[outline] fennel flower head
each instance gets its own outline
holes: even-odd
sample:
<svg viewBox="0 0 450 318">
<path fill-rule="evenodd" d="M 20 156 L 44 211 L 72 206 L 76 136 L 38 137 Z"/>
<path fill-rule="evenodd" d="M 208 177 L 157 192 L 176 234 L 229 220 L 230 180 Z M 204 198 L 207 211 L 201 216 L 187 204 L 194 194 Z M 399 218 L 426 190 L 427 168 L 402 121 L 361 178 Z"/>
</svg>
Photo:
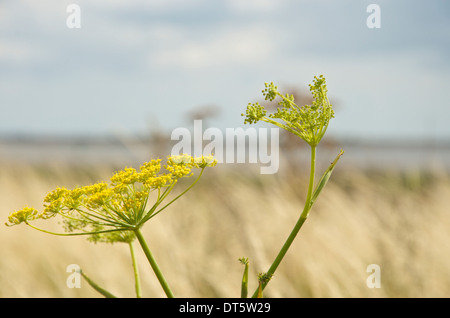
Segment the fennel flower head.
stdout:
<svg viewBox="0 0 450 318">
<path fill-rule="evenodd" d="M 145 222 L 159 213 L 184 194 L 197 182 L 205 168 L 216 165 L 217 161 L 211 156 L 204 156 L 195 158 L 185 154 L 178 156 L 169 156 L 166 164 L 162 166 L 160 159 L 152 160 L 141 165 L 139 170 L 132 168 L 126 168 L 115 173 L 110 179 L 110 183 L 102 182 L 69 190 L 65 188 L 57 188 L 49 193 L 44 200 L 44 210 L 40 213 L 34 208 L 26 207 L 9 215 L 6 225 L 11 226 L 24 223 L 34 228 L 51 234 L 64 235 L 88 235 L 89 240 L 95 242 L 129 242 L 135 239 L 133 230 L 140 228 Z M 58 216 L 62 217 L 64 228 L 67 233 L 63 234 L 54 233 L 43 230 L 31 225 L 30 221 L 38 219 L 46 220 Z M 188 178 L 194 175 L 194 169 L 201 169 L 200 173 L 193 183 L 177 196 L 169 201 L 169 194 L 181 178 Z"/>
<path fill-rule="evenodd" d="M 278 87 L 271 83 L 265 83 L 265 88 L 262 92 L 266 100 L 272 101 L 277 97 L 282 98 L 276 112 L 268 115 L 266 109 L 258 103 L 249 103 L 247 107 L 246 113 L 241 115 L 246 117 L 244 123 L 252 124 L 261 121 L 268 122 L 293 133 L 301 138 L 313 147 L 319 144 L 327 129 L 330 119 L 334 117 L 334 111 L 331 104 L 328 99 L 327 93 L 326 81 L 322 74 L 319 77 L 315 76 L 312 84 L 309 85 L 314 99 L 311 105 L 298 106 L 295 103 L 293 95 L 287 94 L 283 95 L 278 92 Z"/>
</svg>

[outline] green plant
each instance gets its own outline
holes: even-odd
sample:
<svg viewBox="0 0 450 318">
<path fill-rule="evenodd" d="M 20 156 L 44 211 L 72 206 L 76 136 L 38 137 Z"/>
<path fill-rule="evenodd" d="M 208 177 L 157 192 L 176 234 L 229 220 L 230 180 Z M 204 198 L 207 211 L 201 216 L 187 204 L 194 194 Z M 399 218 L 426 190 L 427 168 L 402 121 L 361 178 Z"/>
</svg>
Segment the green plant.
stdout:
<svg viewBox="0 0 450 318">
<path fill-rule="evenodd" d="M 129 247 L 134 274 L 136 297 L 142 296 L 138 269 L 133 242 L 137 239 L 167 297 L 175 297 L 153 255 L 141 231 L 145 223 L 163 211 L 187 192 L 197 183 L 206 167 L 215 166 L 217 162 L 211 155 L 194 158 L 188 155 L 169 156 L 163 171 L 160 160 L 152 160 L 141 165 L 139 171 L 133 168 L 126 168 L 114 174 L 110 179 L 110 183 L 102 182 L 92 185 L 72 189 L 58 188 L 48 194 L 44 200 L 44 210 L 40 212 L 34 208 L 26 207 L 9 215 L 6 226 L 12 226 L 24 223 L 34 229 L 50 234 L 62 236 L 71 236 L 86 235 L 91 242 L 118 243 L 127 243 Z M 258 103 L 248 104 L 244 123 L 252 124 L 262 121 L 275 125 L 296 135 L 309 144 L 311 149 L 310 174 L 305 204 L 296 224 L 267 272 L 258 274 L 258 287 L 251 297 L 263 297 L 263 291 L 271 279 L 308 216 L 313 205 L 328 181 L 338 161 L 343 153 L 342 149 L 315 186 L 316 148 L 324 136 L 334 112 L 328 98 L 325 78 L 321 76 L 315 78 L 310 88 L 314 98 L 312 105 L 299 106 L 295 104 L 293 95 L 281 95 L 274 83 L 266 84 L 263 92 L 265 99 L 271 101 L 280 96 L 279 107 L 275 113 L 267 115 L 265 108 Z M 65 233 L 50 232 L 37 226 L 31 221 L 52 219 L 56 217 L 62 218 Z M 177 195 L 170 195 L 180 179 L 194 176 L 193 169 L 201 169 L 193 182 Z M 241 288 L 241 297 L 248 297 L 248 282 L 249 262 L 247 258 L 240 258 L 241 263 L 245 266 Z M 106 297 L 116 297 L 94 282 L 85 272 L 80 270 L 80 274 L 93 288 Z"/>
<path fill-rule="evenodd" d="M 302 139 L 310 145 L 311 152 L 310 165 L 310 174 L 307 194 L 304 207 L 293 229 L 267 272 L 259 275 L 259 285 L 252 297 L 262 297 L 262 292 L 272 277 L 307 218 L 314 203 L 328 181 L 332 172 L 343 153 L 342 149 L 324 173 L 315 188 L 316 147 L 322 139 L 328 127 L 330 121 L 334 116 L 334 112 L 331 104 L 327 96 L 326 79 L 322 75 L 315 78 L 310 87 L 314 100 L 311 105 L 298 106 L 295 103 L 293 95 L 279 93 L 277 87 L 272 83 L 265 83 L 265 88 L 262 92 L 266 100 L 272 101 L 277 97 L 282 98 L 276 112 L 268 115 L 266 109 L 258 103 L 249 103 L 247 107 L 246 113 L 241 115 L 246 117 L 244 121 L 245 124 L 253 124 L 261 121 L 269 123 L 286 130 L 294 134 Z"/>
<path fill-rule="evenodd" d="M 89 241 L 112 243 L 122 242 L 129 245 L 135 280 L 136 296 L 141 297 L 140 282 L 133 243 L 137 239 L 147 258 L 167 297 L 174 297 L 173 293 L 154 258 L 147 243 L 142 234 L 141 229 L 145 223 L 163 211 L 193 187 L 198 181 L 206 167 L 217 165 L 212 156 L 194 158 L 188 155 L 170 156 L 161 172 L 161 159 L 153 160 L 142 165 L 139 171 L 133 168 L 126 168 L 114 174 L 110 179 L 110 184 L 103 182 L 70 190 L 65 188 L 58 188 L 48 194 L 44 200 L 44 210 L 40 213 L 34 208 L 26 207 L 9 215 L 6 225 L 11 226 L 23 223 L 37 230 L 50 234 L 64 236 L 87 235 Z M 46 220 L 57 216 L 61 217 L 63 222 L 66 233 L 56 233 L 39 228 L 30 222 L 39 219 Z M 168 202 L 170 194 L 181 178 L 192 177 L 194 169 L 200 169 L 197 178 L 183 191 Z M 114 297 L 111 293 L 100 287 L 82 271 L 80 273 L 92 287 L 106 297 Z"/>
</svg>

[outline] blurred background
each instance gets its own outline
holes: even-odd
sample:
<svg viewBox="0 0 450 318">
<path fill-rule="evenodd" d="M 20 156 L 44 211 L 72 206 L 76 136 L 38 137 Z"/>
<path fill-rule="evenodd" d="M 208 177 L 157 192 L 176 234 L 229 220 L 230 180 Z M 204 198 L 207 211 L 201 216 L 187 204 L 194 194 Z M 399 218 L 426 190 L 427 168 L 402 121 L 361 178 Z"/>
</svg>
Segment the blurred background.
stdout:
<svg viewBox="0 0 450 318">
<path fill-rule="evenodd" d="M 450 297 L 450 124 L 450 89 L 450 4 L 446 1 L 392 1 L 194 0 L 190 1 L 48 0 L 4 0 L 0 2 L 0 216 L 4 220 L 13 211 L 27 205 L 41 208 L 44 195 L 58 186 L 72 187 L 108 179 L 115 170 L 169 154 L 174 143 L 170 134 L 177 126 L 192 129 L 194 119 L 203 119 L 203 128 L 245 128 L 241 115 L 249 102 L 261 101 L 264 82 L 274 82 L 283 93 L 293 93 L 300 105 L 311 101 L 308 85 L 315 75 L 325 75 L 336 116 L 318 150 L 318 174 L 324 170 L 342 148 L 346 151 L 308 220 L 264 294 L 268 297 Z M 239 297 L 242 268 L 237 259 L 244 256 L 250 258 L 251 286 L 256 287 L 256 273 L 266 271 L 295 223 L 305 200 L 309 151 L 303 142 L 280 132 L 280 169 L 276 175 L 260 175 L 258 164 L 222 164 L 206 172 L 200 183 L 184 198 L 145 227 L 149 243 L 177 297 Z M 10 228 L 0 228 L 0 297 L 99 297 L 86 283 L 79 290 L 66 287 L 67 265 L 77 263 L 103 287 L 122 297 L 133 297 L 132 271 L 126 245 L 94 245 L 81 238 L 52 237 L 22 226 Z M 145 297 L 164 297 L 163 292 L 140 254 Z M 369 264 L 381 265 L 381 288 L 367 288 Z M 369 28 L 367 7 L 373 3 L 379 4 L 381 28 Z M 75 2 L 80 8 L 80 28 L 69 28 L 67 7 Z"/>
</svg>

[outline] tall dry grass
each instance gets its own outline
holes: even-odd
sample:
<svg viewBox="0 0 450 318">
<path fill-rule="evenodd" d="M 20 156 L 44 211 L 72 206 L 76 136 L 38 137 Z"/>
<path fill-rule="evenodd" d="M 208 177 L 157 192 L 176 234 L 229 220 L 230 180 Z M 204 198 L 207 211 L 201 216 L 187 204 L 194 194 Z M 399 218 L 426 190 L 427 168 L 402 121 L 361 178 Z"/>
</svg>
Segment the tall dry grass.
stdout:
<svg viewBox="0 0 450 318">
<path fill-rule="evenodd" d="M 447 174 L 422 171 L 365 171 L 338 166 L 329 183 L 319 198 L 303 228 L 265 291 L 265 297 L 450 297 L 450 180 Z M 237 260 L 242 256 L 250 259 L 250 290 L 257 288 L 256 274 L 267 270 L 296 221 L 304 202 L 307 171 L 285 168 L 275 175 L 260 175 L 256 169 L 225 165 L 210 169 L 191 192 L 146 225 L 143 230 L 149 244 L 176 297 L 239 297 L 243 267 Z M 134 297 L 133 275 L 127 245 L 91 244 L 81 237 L 55 237 L 31 229 L 23 225 L 10 228 L 0 226 L 0 297 L 100 297 L 83 281 L 80 289 L 66 287 L 68 264 L 78 264 L 99 284 L 120 297 Z M 71 187 L 108 179 L 117 167 L 107 166 L 80 166 L 65 164 L 31 165 L 23 163 L 3 162 L 0 169 L 0 184 L 1 220 L 5 221 L 9 213 L 26 205 L 41 207 L 43 197 L 57 186 Z M 142 252 L 138 250 L 144 297 L 165 297 Z M 370 274 L 366 271 L 368 264 L 378 264 L 381 269 L 381 288 L 368 288 L 366 280 Z M 59 230 L 58 224 L 46 221 L 51 228 Z"/>
</svg>

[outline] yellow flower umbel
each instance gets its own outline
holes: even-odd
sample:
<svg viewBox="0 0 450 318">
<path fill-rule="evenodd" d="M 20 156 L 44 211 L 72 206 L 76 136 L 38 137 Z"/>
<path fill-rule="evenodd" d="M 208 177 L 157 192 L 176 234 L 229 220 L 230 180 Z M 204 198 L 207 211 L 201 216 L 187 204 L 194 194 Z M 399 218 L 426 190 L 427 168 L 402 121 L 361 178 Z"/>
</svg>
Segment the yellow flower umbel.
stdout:
<svg viewBox="0 0 450 318">
<path fill-rule="evenodd" d="M 278 95 L 282 99 L 278 104 L 282 107 L 277 108 L 277 113 L 266 115 L 266 111 L 264 107 L 258 103 L 248 104 L 246 114 L 241 114 L 246 117 L 244 123 L 252 124 L 261 121 L 273 124 L 277 126 L 293 133 L 304 140 L 313 147 L 319 144 L 327 129 L 330 119 L 334 117 L 334 112 L 327 96 L 326 79 L 322 75 L 314 78 L 313 84 L 310 84 L 310 89 L 314 98 L 312 105 L 299 106 L 295 104 L 293 95 L 283 95 L 278 92 L 278 88 L 272 83 L 265 83 L 265 88 L 262 92 L 266 100 L 273 101 Z M 279 122 L 273 119 L 278 119 L 283 122 Z"/>
<path fill-rule="evenodd" d="M 217 161 L 211 156 L 205 156 L 194 158 L 188 155 L 169 156 L 162 172 L 161 160 L 152 160 L 141 165 L 139 171 L 133 168 L 126 168 L 114 174 L 110 179 L 110 184 L 103 182 L 70 190 L 63 188 L 58 188 L 49 193 L 44 200 L 44 210 L 40 214 L 36 209 L 28 207 L 10 214 L 6 225 L 11 226 L 24 223 L 35 229 L 51 234 L 68 236 L 75 235 L 88 235 L 89 240 L 95 242 L 121 242 L 128 243 L 130 250 L 134 272 L 136 293 L 137 297 L 141 297 L 140 279 L 133 245 L 133 241 L 137 238 L 147 258 L 167 297 L 174 297 L 140 230 L 144 223 L 162 211 L 192 188 L 200 178 L 205 168 L 216 165 Z M 47 231 L 34 226 L 29 222 L 38 219 L 48 219 L 60 215 L 63 219 L 64 227 L 67 233 L 56 233 Z M 164 205 L 162 203 L 168 200 L 170 193 L 181 178 L 190 177 L 194 175 L 193 169 L 200 169 L 198 176 L 184 191 Z M 83 272 L 81 273 L 91 286 L 106 297 L 114 297 L 111 293 L 100 287 Z"/>
<path fill-rule="evenodd" d="M 38 219 L 47 219 L 60 215 L 63 219 L 64 227 L 67 233 L 62 235 L 89 235 L 89 240 L 96 242 L 128 242 L 134 239 L 133 231 L 139 228 L 147 221 L 159 213 L 191 188 L 196 183 L 207 166 L 213 166 L 217 163 L 212 156 L 194 158 L 188 155 L 169 156 L 163 172 L 160 159 L 147 162 L 141 165 L 139 171 L 133 168 L 126 168 L 114 174 L 110 179 L 110 184 L 102 182 L 69 190 L 65 188 L 58 188 L 49 193 L 44 200 L 44 210 L 40 214 L 36 209 L 27 207 L 10 215 L 6 225 L 11 226 L 24 223 L 38 229 L 29 222 Z M 199 175 L 191 185 L 182 193 L 163 206 L 162 205 L 180 178 L 193 176 L 193 169 L 201 169 Z M 151 205 L 149 198 L 154 198 Z"/>
</svg>

